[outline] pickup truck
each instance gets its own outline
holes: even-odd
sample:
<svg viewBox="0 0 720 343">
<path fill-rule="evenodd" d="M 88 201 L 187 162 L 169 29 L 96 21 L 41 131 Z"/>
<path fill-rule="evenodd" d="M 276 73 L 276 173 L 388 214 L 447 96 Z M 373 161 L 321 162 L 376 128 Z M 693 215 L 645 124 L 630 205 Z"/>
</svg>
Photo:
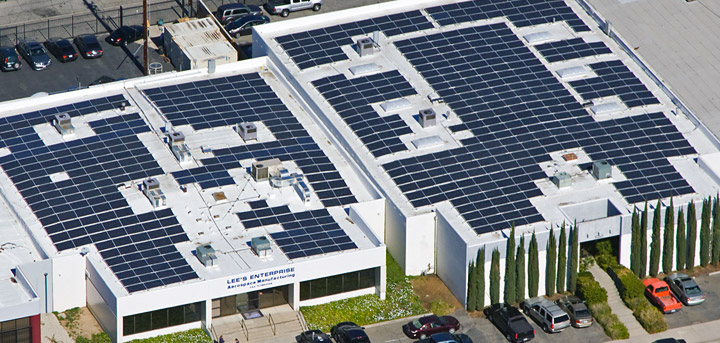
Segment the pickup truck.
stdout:
<svg viewBox="0 0 720 343">
<path fill-rule="evenodd" d="M 502 332 L 509 341 L 515 343 L 526 342 L 532 340 L 535 335 L 535 331 L 525 318 L 516 307 L 506 304 L 494 304 L 484 310 L 484 313 L 489 320 Z"/>
<path fill-rule="evenodd" d="M 665 314 L 672 313 L 680 310 L 682 306 L 681 302 L 671 293 L 667 283 L 656 278 L 643 280 L 643 284 L 646 286 L 645 291 L 646 297 Z"/>
</svg>

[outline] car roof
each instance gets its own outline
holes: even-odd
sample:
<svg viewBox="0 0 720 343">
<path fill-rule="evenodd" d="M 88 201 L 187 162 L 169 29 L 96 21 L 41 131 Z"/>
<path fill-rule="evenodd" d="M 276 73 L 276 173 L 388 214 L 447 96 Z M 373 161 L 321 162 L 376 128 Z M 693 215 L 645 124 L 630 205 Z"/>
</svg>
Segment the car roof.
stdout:
<svg viewBox="0 0 720 343">
<path fill-rule="evenodd" d="M 250 6 L 240 3 L 229 3 L 219 6 L 216 11 L 220 11 L 228 9 L 245 8 Z"/>
<path fill-rule="evenodd" d="M 422 324 L 430 323 L 431 322 L 435 322 L 439 320 L 439 317 L 436 315 L 427 315 L 429 316 L 425 316 L 418 319 Z"/>
<path fill-rule="evenodd" d="M 0 47 L 0 51 L 4 52 L 4 53 L 8 52 L 12 52 L 15 53 L 15 49 L 12 47 Z"/>
</svg>

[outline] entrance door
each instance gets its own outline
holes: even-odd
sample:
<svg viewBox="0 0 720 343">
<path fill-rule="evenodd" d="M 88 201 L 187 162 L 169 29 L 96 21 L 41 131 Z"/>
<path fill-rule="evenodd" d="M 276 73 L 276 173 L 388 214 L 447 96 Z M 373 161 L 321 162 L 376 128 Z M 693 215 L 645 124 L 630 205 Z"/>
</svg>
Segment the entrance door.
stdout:
<svg viewBox="0 0 720 343">
<path fill-rule="evenodd" d="M 226 316 L 280 305 L 287 303 L 289 289 L 288 285 L 278 287 L 234 295 L 213 300 L 215 301 L 219 300 L 220 304 L 220 312 L 219 316 Z"/>
</svg>

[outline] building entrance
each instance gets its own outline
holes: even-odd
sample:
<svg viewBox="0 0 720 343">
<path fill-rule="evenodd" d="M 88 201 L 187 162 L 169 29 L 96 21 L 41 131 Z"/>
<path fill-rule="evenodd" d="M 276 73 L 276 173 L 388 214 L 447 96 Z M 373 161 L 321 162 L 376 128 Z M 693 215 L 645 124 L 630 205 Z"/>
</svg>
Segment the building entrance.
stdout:
<svg viewBox="0 0 720 343">
<path fill-rule="evenodd" d="M 213 300 L 213 318 L 249 312 L 255 310 L 286 304 L 288 303 L 288 299 L 289 285 L 277 287 L 244 293 L 225 297 Z"/>
</svg>

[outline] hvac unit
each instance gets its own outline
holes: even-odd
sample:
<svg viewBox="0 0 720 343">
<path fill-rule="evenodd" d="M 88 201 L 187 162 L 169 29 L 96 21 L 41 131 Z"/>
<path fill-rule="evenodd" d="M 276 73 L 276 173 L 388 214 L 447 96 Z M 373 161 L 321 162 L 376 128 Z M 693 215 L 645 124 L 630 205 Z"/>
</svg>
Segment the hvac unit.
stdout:
<svg viewBox="0 0 720 343">
<path fill-rule="evenodd" d="M 215 265 L 217 258 L 214 248 L 210 245 L 204 245 L 196 248 L 196 255 L 200 262 L 206 267 L 211 267 Z"/>
<path fill-rule="evenodd" d="M 294 185 L 295 190 L 303 201 L 306 204 L 310 202 L 310 190 L 305 181 L 301 179 L 301 176 Z"/>
<path fill-rule="evenodd" d="M 181 163 L 187 162 L 191 162 L 192 160 L 189 148 L 185 142 L 185 137 L 183 133 L 178 131 L 171 131 L 168 136 L 169 136 L 169 145 L 171 150 L 175 156 L 177 160 Z"/>
<path fill-rule="evenodd" d="M 163 192 L 161 191 L 159 181 L 155 178 L 150 178 L 143 181 L 143 192 L 150 202 L 154 208 L 162 207 L 166 205 L 166 198 Z"/>
<path fill-rule="evenodd" d="M 282 166 L 281 161 L 276 158 L 271 159 L 253 162 L 251 168 L 251 173 L 256 182 L 267 180 L 273 175 L 276 175 L 278 171 Z"/>
<path fill-rule="evenodd" d="M 257 256 L 261 257 L 265 257 L 271 255 L 272 251 L 270 243 L 266 236 L 258 236 L 260 237 L 255 237 L 251 239 L 251 247 Z"/>
<path fill-rule="evenodd" d="M 435 111 L 432 109 L 424 109 L 419 112 L 419 122 L 422 127 L 426 128 L 437 125 L 436 124 L 437 118 Z"/>
<path fill-rule="evenodd" d="M 257 128 L 255 124 L 251 123 L 244 122 L 236 125 L 235 130 L 241 137 L 245 142 L 252 140 L 257 140 Z"/>
<path fill-rule="evenodd" d="M 74 133 L 75 129 L 71 122 L 71 116 L 67 113 L 63 112 L 63 113 L 54 114 L 53 125 L 58 131 L 62 135 L 69 135 Z"/>
<path fill-rule="evenodd" d="M 611 165 L 605 160 L 600 160 L 602 161 L 597 161 L 593 162 L 592 169 L 592 174 L 597 180 L 609 178 L 612 176 Z"/>
<path fill-rule="evenodd" d="M 571 186 L 571 179 L 570 175 L 565 172 L 557 172 L 553 177 L 553 182 L 558 188 L 562 188 Z"/>
<path fill-rule="evenodd" d="M 357 40 L 356 44 L 357 52 L 358 53 L 360 57 L 371 56 L 374 52 L 374 42 L 369 38 L 362 38 L 358 40 Z"/>
</svg>

